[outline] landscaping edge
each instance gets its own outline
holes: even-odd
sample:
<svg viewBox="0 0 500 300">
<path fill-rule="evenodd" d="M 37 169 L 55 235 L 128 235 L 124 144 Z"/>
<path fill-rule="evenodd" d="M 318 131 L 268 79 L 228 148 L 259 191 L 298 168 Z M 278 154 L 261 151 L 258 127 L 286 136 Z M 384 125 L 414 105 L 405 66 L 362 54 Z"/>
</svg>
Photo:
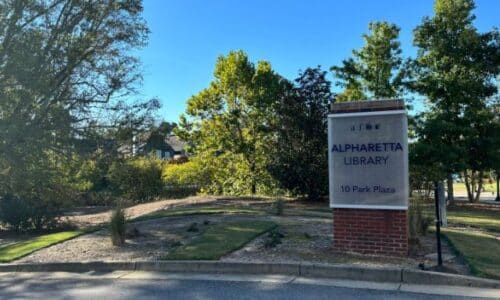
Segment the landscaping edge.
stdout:
<svg viewBox="0 0 500 300">
<path fill-rule="evenodd" d="M 127 271 L 143 271 L 185 273 L 246 274 L 286 275 L 315 278 L 325 278 L 349 280 L 382 282 L 424 285 L 444 285 L 486 288 L 500 288 L 500 281 L 467 276 L 409 269 L 401 268 L 375 267 L 363 267 L 348 265 L 293 264 L 270 263 L 254 263 L 207 261 L 168 261 L 146 262 L 140 261 L 136 262 L 85 262 L 63 263 L 23 264 L 0 264 L 0 272 L 67 272 L 80 273 L 93 271 L 98 272 Z"/>
</svg>

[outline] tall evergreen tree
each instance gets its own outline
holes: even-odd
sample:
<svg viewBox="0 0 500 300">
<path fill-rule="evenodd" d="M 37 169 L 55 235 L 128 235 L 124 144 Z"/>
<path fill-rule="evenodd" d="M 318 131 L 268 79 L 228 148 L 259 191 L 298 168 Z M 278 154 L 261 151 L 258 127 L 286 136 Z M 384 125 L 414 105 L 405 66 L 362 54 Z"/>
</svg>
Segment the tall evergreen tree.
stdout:
<svg viewBox="0 0 500 300">
<path fill-rule="evenodd" d="M 403 71 L 400 44 L 398 40 L 400 29 L 395 25 L 381 20 L 381 22 L 370 22 L 369 27 L 370 33 L 362 35 L 365 41 L 365 45 L 359 50 L 352 50 L 353 57 L 343 61 L 341 66 L 335 66 L 331 68 L 335 75 L 340 80 L 337 84 L 345 88 L 337 97 L 337 101 L 342 101 L 363 100 L 367 98 L 373 98 L 377 99 L 398 97 L 402 93 L 404 73 Z"/>
</svg>

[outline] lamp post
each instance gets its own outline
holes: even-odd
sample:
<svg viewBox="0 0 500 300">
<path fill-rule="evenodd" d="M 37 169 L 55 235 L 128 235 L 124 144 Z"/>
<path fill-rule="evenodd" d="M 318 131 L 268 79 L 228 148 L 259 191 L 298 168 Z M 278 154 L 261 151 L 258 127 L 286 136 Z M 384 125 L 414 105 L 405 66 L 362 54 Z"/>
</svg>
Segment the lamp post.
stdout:
<svg viewBox="0 0 500 300">
<path fill-rule="evenodd" d="M 438 181 L 434 182 L 434 188 L 435 206 L 436 222 L 435 220 L 436 229 L 437 249 L 437 251 L 438 267 L 442 267 L 443 262 L 442 261 L 441 239 L 440 232 L 441 223 L 439 199 L 439 194 L 438 189 L 439 191 L 438 185 Z"/>
<path fill-rule="evenodd" d="M 500 170 L 496 170 L 495 172 L 496 176 L 496 180 L 497 194 L 495 201 L 499 201 L 500 203 L 499 187 L 500 171 Z"/>
</svg>

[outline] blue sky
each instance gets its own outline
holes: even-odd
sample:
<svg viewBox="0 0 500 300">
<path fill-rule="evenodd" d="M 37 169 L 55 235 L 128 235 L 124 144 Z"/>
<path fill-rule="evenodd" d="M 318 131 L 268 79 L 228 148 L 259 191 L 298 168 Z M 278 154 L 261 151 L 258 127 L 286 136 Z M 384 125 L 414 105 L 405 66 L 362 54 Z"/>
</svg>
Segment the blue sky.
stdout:
<svg viewBox="0 0 500 300">
<path fill-rule="evenodd" d="M 432 15 L 433 0 L 339 0 L 331 1 L 301 0 L 266 0 L 243 1 L 215 0 L 208 1 L 196 0 L 144 0 L 144 16 L 151 30 L 148 46 L 138 52 L 143 64 L 144 80 L 140 95 L 145 98 L 158 97 L 163 105 L 158 117 L 170 121 L 177 121 L 180 114 L 184 112 L 186 100 L 207 86 L 212 79 L 214 66 L 217 57 L 237 48 L 246 51 L 252 61 L 265 60 L 270 61 L 274 70 L 290 80 L 297 77 L 298 71 L 311 66 L 321 65 L 325 70 L 351 55 L 351 50 L 363 46 L 363 41 L 361 35 L 367 31 L 368 22 L 376 20 L 385 20 L 395 23 L 401 28 L 400 39 L 405 57 L 414 56 L 416 51 L 412 46 L 412 31 L 421 21 L 423 17 Z M 500 28 L 500 0 L 476 0 L 476 25 L 480 31 L 486 31 L 495 26 Z M 329 80 L 334 80 L 330 73 Z"/>
</svg>

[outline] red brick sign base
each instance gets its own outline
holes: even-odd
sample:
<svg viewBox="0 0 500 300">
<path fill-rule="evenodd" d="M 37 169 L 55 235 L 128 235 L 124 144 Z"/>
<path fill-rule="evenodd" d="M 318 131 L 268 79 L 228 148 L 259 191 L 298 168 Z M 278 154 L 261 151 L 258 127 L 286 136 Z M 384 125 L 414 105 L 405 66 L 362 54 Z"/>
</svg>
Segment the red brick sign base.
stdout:
<svg viewBox="0 0 500 300">
<path fill-rule="evenodd" d="M 333 246 L 335 250 L 377 255 L 396 256 L 408 256 L 408 222 L 407 211 L 403 210 L 382 210 L 333 208 Z"/>
</svg>

